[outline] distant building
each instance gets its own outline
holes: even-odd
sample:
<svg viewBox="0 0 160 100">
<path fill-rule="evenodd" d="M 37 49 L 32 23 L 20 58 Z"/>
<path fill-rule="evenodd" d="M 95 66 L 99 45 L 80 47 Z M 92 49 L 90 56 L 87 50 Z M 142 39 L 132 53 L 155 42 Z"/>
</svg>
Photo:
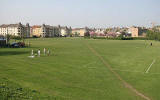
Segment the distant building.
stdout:
<svg viewBox="0 0 160 100">
<path fill-rule="evenodd" d="M 153 28 L 153 29 L 160 32 L 160 25 L 156 26 Z"/>
<path fill-rule="evenodd" d="M 31 32 L 31 28 L 28 22 L 25 27 L 25 34 L 26 32 L 25 37 L 30 37 Z"/>
<path fill-rule="evenodd" d="M 59 36 L 61 32 L 60 33 L 60 28 L 59 27 L 47 25 L 43 24 L 44 25 L 35 25 L 31 27 L 31 36 L 34 37 L 32 36 L 41 37 L 50 37 Z"/>
<path fill-rule="evenodd" d="M 72 28 L 70 27 L 69 29 L 66 25 L 65 27 L 60 27 L 61 34 L 59 35 L 64 36 L 70 36 L 72 32 Z"/>
<path fill-rule="evenodd" d="M 160 32 L 160 26 L 157 26 L 157 28 Z"/>
<path fill-rule="evenodd" d="M 31 37 L 37 36 L 35 37 L 41 37 L 42 31 L 42 30 L 41 26 L 37 25 L 35 25 L 31 27 Z"/>
<path fill-rule="evenodd" d="M 90 30 L 87 28 L 74 28 L 76 29 L 72 29 L 72 33 L 73 35 L 78 34 L 78 35 L 83 37 L 84 36 L 86 35 L 84 34 Z"/>
<path fill-rule="evenodd" d="M 30 27 L 28 23 L 27 22 L 26 26 L 21 24 L 22 23 L 17 23 L 19 24 L 4 24 L 0 26 L 0 35 L 7 36 L 5 35 L 10 35 L 24 37 L 30 37 Z"/>
<path fill-rule="evenodd" d="M 131 33 L 131 37 L 138 37 L 139 35 L 138 36 L 139 31 L 137 27 L 130 27 L 129 29 L 129 33 Z"/>
<path fill-rule="evenodd" d="M 145 37 L 146 36 L 147 28 L 143 27 L 130 27 L 129 30 L 128 34 L 129 32 L 131 35 L 131 37 Z"/>
<path fill-rule="evenodd" d="M 102 34 L 105 34 L 106 30 L 107 29 L 98 28 L 96 30 L 95 28 L 95 33 L 100 34 L 98 35 Z"/>
<path fill-rule="evenodd" d="M 57 26 L 53 26 L 47 25 L 45 26 L 46 30 L 46 36 L 44 37 L 53 37 L 60 36 L 60 28 Z"/>
</svg>

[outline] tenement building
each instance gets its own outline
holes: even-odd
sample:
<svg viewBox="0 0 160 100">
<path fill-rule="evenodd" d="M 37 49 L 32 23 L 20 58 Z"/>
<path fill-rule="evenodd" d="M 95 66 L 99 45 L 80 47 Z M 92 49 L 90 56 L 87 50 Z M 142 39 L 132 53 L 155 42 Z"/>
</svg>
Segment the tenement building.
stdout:
<svg viewBox="0 0 160 100">
<path fill-rule="evenodd" d="M 129 33 L 131 33 L 131 37 L 145 37 L 146 35 L 147 29 L 144 27 L 133 27 L 135 26 L 129 28 Z"/>
<path fill-rule="evenodd" d="M 42 24 L 44 25 L 35 25 L 31 27 L 31 37 L 53 37 L 61 35 L 60 34 L 60 28 L 57 26 L 53 26 Z"/>
<path fill-rule="evenodd" d="M 67 26 L 63 27 L 60 26 L 60 30 L 61 34 L 59 35 L 64 36 L 70 36 L 72 32 L 72 28 L 70 27 L 69 29 Z"/>
<path fill-rule="evenodd" d="M 86 27 L 84 28 L 76 28 L 72 30 L 72 34 L 74 35 L 84 37 L 82 36 L 86 35 L 84 34 L 90 30 Z"/>
<path fill-rule="evenodd" d="M 42 27 L 39 25 L 35 25 L 31 27 L 31 37 L 41 37 L 42 33 Z"/>
<path fill-rule="evenodd" d="M 25 25 L 23 25 L 20 23 L 16 24 L 4 24 L 0 26 L 0 35 L 6 36 L 7 35 L 17 36 L 24 37 L 30 37 L 30 27 L 28 23 Z"/>
<path fill-rule="evenodd" d="M 72 30 L 73 29 L 66 27 L 61 27 L 60 25 L 56 26 L 52 26 L 43 24 L 44 25 L 35 25 L 31 27 L 31 36 L 34 37 L 54 37 L 63 36 L 67 36 L 71 33 L 73 32 L 71 32 Z"/>
<path fill-rule="evenodd" d="M 130 27 L 129 29 L 129 33 L 131 33 L 131 36 L 134 37 L 138 37 L 138 34 L 139 32 L 137 27 Z"/>
</svg>

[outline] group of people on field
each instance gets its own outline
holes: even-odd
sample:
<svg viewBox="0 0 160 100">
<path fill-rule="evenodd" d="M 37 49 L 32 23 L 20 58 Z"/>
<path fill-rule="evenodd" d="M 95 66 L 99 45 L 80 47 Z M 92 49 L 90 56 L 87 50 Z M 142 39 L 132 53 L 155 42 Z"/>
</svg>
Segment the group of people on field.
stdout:
<svg viewBox="0 0 160 100">
<path fill-rule="evenodd" d="M 47 55 L 50 56 L 50 50 L 48 48 L 48 51 L 45 47 L 43 50 L 44 57 L 45 56 Z M 38 57 L 42 56 L 41 55 L 41 51 L 42 50 L 38 49 L 37 54 Z M 34 50 L 32 48 L 31 55 L 32 56 L 34 56 Z"/>
</svg>

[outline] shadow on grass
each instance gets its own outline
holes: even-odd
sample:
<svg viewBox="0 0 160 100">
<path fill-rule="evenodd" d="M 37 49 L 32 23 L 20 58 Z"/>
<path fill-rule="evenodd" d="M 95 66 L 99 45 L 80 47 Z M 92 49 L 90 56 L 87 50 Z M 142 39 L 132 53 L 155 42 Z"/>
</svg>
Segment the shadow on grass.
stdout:
<svg viewBox="0 0 160 100">
<path fill-rule="evenodd" d="M 0 51 L 0 56 L 4 56 L 15 55 L 20 55 L 30 53 L 26 51 Z"/>
</svg>

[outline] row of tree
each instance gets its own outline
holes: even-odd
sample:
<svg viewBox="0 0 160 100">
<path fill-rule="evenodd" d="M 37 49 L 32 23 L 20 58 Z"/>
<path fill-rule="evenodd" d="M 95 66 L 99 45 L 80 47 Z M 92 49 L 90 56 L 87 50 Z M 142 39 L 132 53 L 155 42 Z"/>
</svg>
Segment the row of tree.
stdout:
<svg viewBox="0 0 160 100">
<path fill-rule="evenodd" d="M 160 31 L 154 30 L 155 29 L 151 30 L 148 30 L 146 35 L 147 39 L 152 40 L 156 40 L 160 41 Z"/>
<path fill-rule="evenodd" d="M 10 39 L 14 39 L 15 41 L 18 40 L 23 40 L 24 43 L 24 38 L 23 37 L 11 35 L 7 34 L 6 37 L 7 42 L 6 40 L 7 44 L 9 44 Z"/>
</svg>

